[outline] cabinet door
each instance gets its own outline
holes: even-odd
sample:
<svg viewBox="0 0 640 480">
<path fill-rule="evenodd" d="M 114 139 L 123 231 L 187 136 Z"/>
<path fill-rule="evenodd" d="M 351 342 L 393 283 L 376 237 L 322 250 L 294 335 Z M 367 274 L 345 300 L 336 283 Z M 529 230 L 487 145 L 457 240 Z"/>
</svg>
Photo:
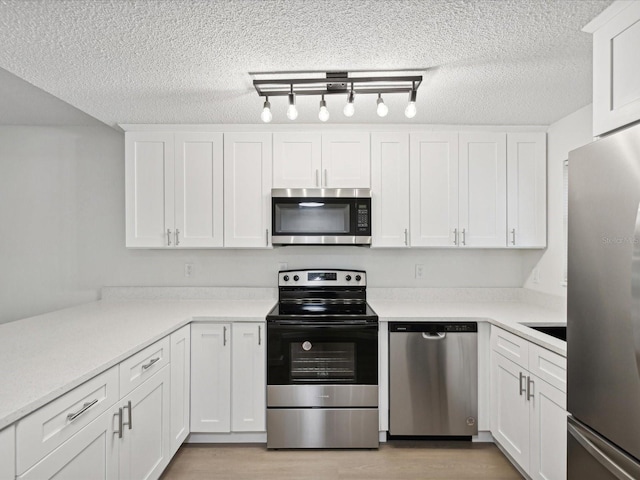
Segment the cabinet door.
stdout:
<svg viewBox="0 0 640 480">
<path fill-rule="evenodd" d="M 597 136 L 631 123 L 640 119 L 640 49 L 640 2 L 628 2 L 628 6 L 621 11 L 603 26 L 594 32 L 593 42 L 593 135 Z"/>
<path fill-rule="evenodd" d="M 204 433 L 213 432 L 230 432 L 231 366 L 231 347 L 230 340 L 231 330 L 229 324 L 207 323 L 196 323 L 191 325 L 191 431 Z"/>
<path fill-rule="evenodd" d="M 173 245 L 174 211 L 174 142 L 173 133 L 159 132 L 133 132 L 125 134 L 125 180 L 126 202 L 126 247 L 165 247 Z"/>
<path fill-rule="evenodd" d="M 322 134 L 322 169 L 323 167 L 321 186 L 335 188 L 370 188 L 371 184 L 370 173 L 370 140 L 368 132 L 334 132 Z"/>
<path fill-rule="evenodd" d="M 371 134 L 372 162 L 372 206 L 374 217 L 372 223 L 372 247 L 408 247 L 409 211 L 409 138 L 407 133 L 381 133 L 375 132 Z"/>
<path fill-rule="evenodd" d="M 100 416 L 23 474 L 17 478 L 21 480 L 41 480 L 54 478 L 58 480 L 73 479 L 118 480 L 118 464 L 120 443 L 117 433 L 117 418 L 111 409 Z M 1 479 L 13 478 L 0 475 Z"/>
<path fill-rule="evenodd" d="M 152 377 L 120 401 L 123 411 L 123 419 L 125 424 L 120 446 L 120 480 L 142 480 L 158 478 L 171 459 L 170 440 L 170 368 L 166 366 Z"/>
<path fill-rule="evenodd" d="M 566 394 L 545 382 L 532 374 L 531 379 L 531 388 L 533 397 L 530 401 L 531 411 L 530 469 L 529 474 L 535 480 L 565 480 L 567 476 L 567 427 Z"/>
<path fill-rule="evenodd" d="M 175 230 L 174 234 L 175 246 L 182 247 L 223 247 L 223 138 L 221 133 L 178 133 L 175 137 Z"/>
<path fill-rule="evenodd" d="M 511 361 L 492 351 L 491 356 L 491 382 L 492 386 L 491 405 L 491 431 L 493 436 L 511 456 L 526 472 L 529 468 L 529 449 L 530 445 L 529 426 L 529 403 L 526 397 L 526 378 L 527 372 Z"/>
<path fill-rule="evenodd" d="M 459 238 L 458 223 L 458 170 L 459 166 L 457 133 L 441 132 L 425 132 L 411 135 L 410 157 L 411 227 L 411 246 L 429 246 L 452 247 L 456 245 Z"/>
<path fill-rule="evenodd" d="M 15 427 L 12 425 L 0 431 L 0 480 L 14 480 L 16 473 L 16 456 L 15 433 Z"/>
<path fill-rule="evenodd" d="M 461 230 L 460 245 L 470 247 L 506 247 L 506 137 L 505 133 L 481 132 L 460 133 L 459 141 L 460 149 L 460 168 L 459 173 L 460 187 L 460 226 Z"/>
<path fill-rule="evenodd" d="M 231 429 L 235 432 L 262 432 L 266 430 L 266 389 L 265 328 L 263 323 L 242 323 L 233 323 L 232 348 L 233 355 L 232 406 L 232 422 Z"/>
<path fill-rule="evenodd" d="M 320 188 L 321 157 L 321 134 L 312 132 L 283 132 L 273 134 L 273 188 Z"/>
<path fill-rule="evenodd" d="M 530 247 L 544 248 L 546 244 L 546 133 L 533 132 L 535 133 L 508 133 L 507 138 L 507 195 L 508 237 L 507 242 L 509 247 Z"/>
<path fill-rule="evenodd" d="M 170 336 L 171 354 L 171 433 L 171 455 L 175 454 L 190 432 L 190 370 L 191 338 L 190 325 L 185 326 Z"/>
<path fill-rule="evenodd" d="M 270 207 L 272 175 L 272 149 L 270 133 L 225 133 L 224 138 L 224 243 L 225 247 L 266 248 L 270 247 Z"/>
</svg>

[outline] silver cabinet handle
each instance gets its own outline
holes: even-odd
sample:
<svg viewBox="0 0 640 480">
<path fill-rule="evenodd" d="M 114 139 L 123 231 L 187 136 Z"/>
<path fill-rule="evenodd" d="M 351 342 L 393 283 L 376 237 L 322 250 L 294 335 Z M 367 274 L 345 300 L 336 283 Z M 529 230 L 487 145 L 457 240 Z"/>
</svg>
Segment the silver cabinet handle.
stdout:
<svg viewBox="0 0 640 480">
<path fill-rule="evenodd" d="M 319 169 L 316 169 L 315 172 L 315 185 L 316 187 L 320 186 L 319 183 Z"/>
<path fill-rule="evenodd" d="M 269 229 L 266 229 L 265 232 L 266 232 L 265 236 L 266 244 L 267 248 L 269 245 Z"/>
<path fill-rule="evenodd" d="M 223 346 L 226 346 L 227 341 L 226 340 L 227 327 L 225 325 L 223 328 Z"/>
<path fill-rule="evenodd" d="M 85 402 L 80 410 L 74 413 L 69 413 L 67 416 L 67 421 L 72 421 L 74 420 L 84 413 L 90 408 L 98 402 L 98 399 L 95 399 L 89 402 Z"/>
<path fill-rule="evenodd" d="M 516 243 L 516 232 L 515 228 L 511 230 L 512 240 L 512 245 L 515 245 Z"/>
<path fill-rule="evenodd" d="M 522 384 L 522 380 L 525 379 L 525 374 L 524 376 L 522 372 L 519 372 L 519 395 L 522 396 L 524 392 L 525 394 L 526 389 L 524 388 Z"/>
<path fill-rule="evenodd" d="M 153 365 L 160 360 L 160 357 L 157 357 L 152 359 L 146 364 L 142 365 L 142 370 L 145 370 L 149 368 Z"/>
<path fill-rule="evenodd" d="M 462 245 L 466 245 L 466 228 L 463 228 L 461 234 L 462 232 Z"/>
<path fill-rule="evenodd" d="M 128 409 L 128 422 L 123 422 L 121 428 L 126 425 L 130 431 L 132 428 L 132 408 L 131 401 L 128 401 L 127 405 L 120 410 Z"/>
<path fill-rule="evenodd" d="M 527 376 L 527 393 L 526 391 L 527 400 L 531 400 L 534 397 L 533 388 L 535 385 L 534 380 L 532 380 L 530 376 Z"/>
<path fill-rule="evenodd" d="M 171 229 L 167 229 L 167 245 L 170 246 L 171 246 Z"/>
<path fill-rule="evenodd" d="M 453 232 L 454 234 L 454 245 L 458 245 L 458 230 L 456 227 Z"/>
<path fill-rule="evenodd" d="M 179 229 L 176 229 L 175 232 L 175 245 L 178 246 L 180 242 L 179 241 Z"/>
<path fill-rule="evenodd" d="M 261 345 L 261 327 L 259 324 L 258 329 L 258 345 Z"/>
<path fill-rule="evenodd" d="M 405 246 L 408 246 L 408 230 L 406 227 L 404 230 L 404 242 Z"/>
<path fill-rule="evenodd" d="M 118 431 L 113 433 L 118 433 L 118 438 L 122 438 L 123 436 L 123 409 L 119 408 L 117 413 L 114 414 L 114 416 L 118 416 Z"/>
<path fill-rule="evenodd" d="M 328 170 L 326 169 L 324 169 L 324 185 L 325 187 L 328 186 Z"/>
</svg>

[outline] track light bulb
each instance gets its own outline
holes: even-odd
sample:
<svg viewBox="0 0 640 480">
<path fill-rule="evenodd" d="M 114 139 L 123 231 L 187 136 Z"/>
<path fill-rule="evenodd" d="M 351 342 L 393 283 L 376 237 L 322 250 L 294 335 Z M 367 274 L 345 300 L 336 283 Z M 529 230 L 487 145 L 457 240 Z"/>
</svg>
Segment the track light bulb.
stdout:
<svg viewBox="0 0 640 480">
<path fill-rule="evenodd" d="M 413 89 L 410 93 L 409 103 L 405 109 L 405 115 L 407 118 L 411 118 L 415 117 L 416 113 L 417 113 L 416 102 L 417 91 Z"/>
<path fill-rule="evenodd" d="M 348 101 L 343 110 L 344 115 L 348 117 L 352 117 L 353 116 L 355 112 L 354 99 L 354 92 L 355 91 L 351 90 L 348 95 Z"/>
<path fill-rule="evenodd" d="M 381 94 L 378 94 L 377 105 L 377 115 L 381 117 L 385 117 L 388 113 L 388 108 L 385 104 L 382 98 Z"/>
<path fill-rule="evenodd" d="M 326 102 L 324 99 L 324 94 L 320 102 L 320 107 L 318 116 L 320 120 L 320 121 L 325 122 L 329 119 L 330 115 L 328 110 L 326 106 Z"/>
<path fill-rule="evenodd" d="M 293 93 L 289 93 L 288 96 L 289 101 L 289 105 L 287 111 L 287 118 L 290 120 L 295 120 L 298 116 L 298 111 L 295 104 L 295 94 Z"/>
<path fill-rule="evenodd" d="M 272 121 L 273 116 L 272 115 L 270 101 L 269 103 L 268 98 L 267 96 L 263 106 L 263 110 L 261 114 L 261 119 L 264 123 L 268 123 Z"/>
</svg>

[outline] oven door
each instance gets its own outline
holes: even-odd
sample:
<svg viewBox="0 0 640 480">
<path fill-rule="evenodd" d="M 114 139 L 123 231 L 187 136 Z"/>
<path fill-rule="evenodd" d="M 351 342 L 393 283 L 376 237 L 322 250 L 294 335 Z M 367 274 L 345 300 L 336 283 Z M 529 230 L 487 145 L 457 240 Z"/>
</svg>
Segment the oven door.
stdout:
<svg viewBox="0 0 640 480">
<path fill-rule="evenodd" d="M 274 321 L 267 324 L 267 385 L 344 384 L 378 385 L 378 325 L 370 323 L 350 324 L 331 322 L 306 322 Z"/>
</svg>

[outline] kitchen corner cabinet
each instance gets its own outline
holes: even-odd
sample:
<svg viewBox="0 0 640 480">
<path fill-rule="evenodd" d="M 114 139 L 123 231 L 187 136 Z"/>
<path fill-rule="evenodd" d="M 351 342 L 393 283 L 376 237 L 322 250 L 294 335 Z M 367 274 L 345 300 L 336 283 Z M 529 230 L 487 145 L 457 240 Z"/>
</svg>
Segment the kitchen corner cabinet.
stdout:
<svg viewBox="0 0 640 480">
<path fill-rule="evenodd" d="M 507 246 L 513 248 L 544 248 L 546 244 L 546 134 L 539 132 L 507 133 Z"/>
<path fill-rule="evenodd" d="M 278 132 L 273 134 L 273 188 L 371 188 L 370 172 L 370 148 L 368 132 Z"/>
<path fill-rule="evenodd" d="M 224 246 L 235 248 L 271 248 L 270 236 L 272 169 L 272 133 L 245 133 L 231 132 L 224 135 Z"/>
<path fill-rule="evenodd" d="M 398 132 L 373 132 L 371 136 L 371 159 L 372 205 L 373 215 L 372 224 L 372 247 L 409 247 L 409 241 L 409 137 L 408 133 Z"/>
<path fill-rule="evenodd" d="M 582 30 L 593 34 L 593 135 L 598 136 L 640 120 L 640 52 L 638 48 L 640 44 L 640 1 L 617 1 L 612 4 Z"/>
<path fill-rule="evenodd" d="M 211 132 L 126 132 L 125 137 L 126 242 L 127 247 L 165 248 L 206 247 L 221 247 L 223 243 L 223 179 L 222 134 Z"/>
<path fill-rule="evenodd" d="M 265 415 L 266 409 L 266 381 L 265 336 L 264 323 L 192 323 L 192 350 L 191 365 L 192 371 L 191 394 L 191 431 L 201 433 L 264 432 L 266 427 Z"/>
<path fill-rule="evenodd" d="M 16 474 L 15 469 L 15 426 L 12 425 L 0 431 L 0 480 L 13 480 Z"/>
<path fill-rule="evenodd" d="M 190 370 L 191 348 L 191 340 L 190 323 L 177 331 L 170 335 L 171 375 L 171 424 L 170 428 L 171 434 L 171 443 L 170 454 L 173 456 L 187 437 L 190 431 Z"/>
<path fill-rule="evenodd" d="M 566 480 L 566 433 L 567 429 L 566 394 L 566 359 L 560 356 L 501 329 L 491 327 L 491 431 L 494 438 L 504 449 L 518 466 L 534 480 Z"/>
</svg>

